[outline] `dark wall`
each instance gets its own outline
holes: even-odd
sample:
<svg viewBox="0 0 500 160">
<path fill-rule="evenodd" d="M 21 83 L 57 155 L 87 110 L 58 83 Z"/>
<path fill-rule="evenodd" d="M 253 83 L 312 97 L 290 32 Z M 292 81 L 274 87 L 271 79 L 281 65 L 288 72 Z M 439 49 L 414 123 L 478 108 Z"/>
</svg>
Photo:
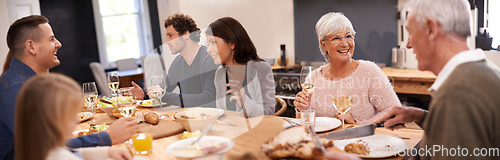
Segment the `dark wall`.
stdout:
<svg viewBox="0 0 500 160">
<path fill-rule="evenodd" d="M 294 0 L 295 45 L 295 57 L 300 61 L 325 61 L 319 50 L 317 38 L 315 30 L 315 25 L 321 16 L 329 12 L 342 12 L 350 19 L 356 32 L 355 44 L 354 59 L 361 59 L 370 60 L 379 63 L 391 64 L 391 56 L 392 48 L 397 46 L 397 0 L 308 0 Z"/>
<path fill-rule="evenodd" d="M 49 20 L 56 37 L 62 44 L 62 48 L 58 49 L 58 57 L 61 62 L 60 65 L 50 70 L 52 72 L 57 72 L 69 76 L 82 84 L 82 82 L 94 81 L 93 75 L 89 67 L 89 62 L 98 62 L 99 58 L 96 34 L 91 0 L 80 0 L 76 1 L 58 0 L 40 0 L 41 14 L 47 17 Z"/>
<path fill-rule="evenodd" d="M 97 40 L 94 19 L 92 4 L 92 0 L 40 0 L 41 14 L 47 17 L 49 20 L 56 37 L 63 45 L 58 51 L 58 57 L 61 62 L 60 65 L 50 70 L 50 71 L 60 73 L 69 76 L 80 83 L 91 81 L 95 81 L 89 66 L 89 62 L 99 62 L 99 57 Z M 158 19 L 158 13 L 156 4 L 156 0 L 148 0 L 151 18 L 150 16 L 151 22 L 154 45 L 156 47 L 161 45 L 161 36 Z"/>
<path fill-rule="evenodd" d="M 163 25 L 163 21 L 160 23 L 159 21 L 159 16 L 157 6 L 157 0 L 148 0 L 148 5 L 150 14 L 150 18 L 152 30 L 153 35 L 152 36 L 153 38 L 154 48 L 157 48 L 162 45 L 161 32 L 159 23 L 162 27 Z"/>
</svg>

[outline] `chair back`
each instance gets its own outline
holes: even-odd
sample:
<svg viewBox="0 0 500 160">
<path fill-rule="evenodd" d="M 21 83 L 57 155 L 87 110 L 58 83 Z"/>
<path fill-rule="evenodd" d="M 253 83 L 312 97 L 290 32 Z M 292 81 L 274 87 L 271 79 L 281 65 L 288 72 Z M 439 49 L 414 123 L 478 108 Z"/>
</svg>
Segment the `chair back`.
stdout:
<svg viewBox="0 0 500 160">
<path fill-rule="evenodd" d="M 118 60 L 116 61 L 117 69 L 118 71 L 122 71 L 129 70 L 138 69 L 138 66 L 136 62 L 136 59 L 132 58 L 128 58 L 130 59 L 124 59 Z"/>
<path fill-rule="evenodd" d="M 91 62 L 89 65 L 93 73 L 95 81 L 99 90 L 99 94 L 103 96 L 111 97 L 111 91 L 108 86 L 107 83 L 107 79 L 104 68 L 103 68 L 101 64 L 97 62 Z"/>
<path fill-rule="evenodd" d="M 164 75 L 165 75 L 165 73 L 162 67 L 160 59 L 161 56 L 159 54 L 155 53 L 151 53 L 146 56 L 144 60 L 144 67 L 143 65 L 144 73 L 144 79 L 145 83 L 144 84 L 144 88 L 148 88 L 151 87 L 151 82 L 150 80 L 151 76 Z"/>
<path fill-rule="evenodd" d="M 281 98 L 275 97 L 276 102 L 275 104 L 275 108 L 276 112 L 272 115 L 278 116 L 282 114 L 286 111 L 287 107 L 287 103 Z"/>
</svg>

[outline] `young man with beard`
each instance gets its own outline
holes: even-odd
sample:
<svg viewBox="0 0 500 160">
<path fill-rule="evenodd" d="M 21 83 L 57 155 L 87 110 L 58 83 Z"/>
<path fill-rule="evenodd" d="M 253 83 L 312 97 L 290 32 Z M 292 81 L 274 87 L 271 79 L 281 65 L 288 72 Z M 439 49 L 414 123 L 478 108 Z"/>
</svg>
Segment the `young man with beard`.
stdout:
<svg viewBox="0 0 500 160">
<path fill-rule="evenodd" d="M 215 97 L 214 74 L 219 65 L 215 65 L 209 53 L 207 53 L 207 47 L 199 44 L 198 43 L 200 39 L 200 30 L 193 19 L 189 16 L 181 13 L 177 13 L 168 17 L 165 21 L 164 27 L 166 28 L 166 43 L 170 49 L 172 54 L 180 53 L 173 61 L 168 71 L 168 75 L 166 77 L 166 93 L 163 99 L 167 103 L 179 106 L 181 105 L 180 95 L 172 92 L 177 86 L 179 83 L 182 93 L 182 97 L 184 106 L 189 107 L 195 106 L 210 107 L 215 107 Z M 134 92 L 138 94 L 138 98 L 144 98 L 144 93 L 138 84 L 132 83 L 135 88 Z M 150 91 L 155 89 L 155 87 L 148 89 L 148 96 L 153 97 Z"/>
</svg>

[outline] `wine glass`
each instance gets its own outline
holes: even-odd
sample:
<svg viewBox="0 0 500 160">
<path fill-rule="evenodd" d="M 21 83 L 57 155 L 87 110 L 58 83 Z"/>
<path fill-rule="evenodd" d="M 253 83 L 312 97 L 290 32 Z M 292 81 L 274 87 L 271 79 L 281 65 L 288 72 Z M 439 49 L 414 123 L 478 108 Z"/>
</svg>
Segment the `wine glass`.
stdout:
<svg viewBox="0 0 500 160">
<path fill-rule="evenodd" d="M 118 90 L 117 103 L 119 107 L 120 114 L 124 116 L 125 117 L 131 117 L 135 112 L 136 107 L 135 100 L 135 95 L 132 87 L 128 87 L 130 88 L 122 88 Z"/>
<path fill-rule="evenodd" d="M 156 76 L 152 76 L 151 79 L 151 85 L 153 86 L 151 90 L 154 96 L 153 98 L 156 98 L 159 102 L 160 108 L 162 108 L 162 98 L 165 94 L 166 90 L 166 85 L 165 78 L 163 75 L 160 75 Z M 160 117 L 161 119 L 166 118 L 166 116 L 161 115 Z"/>
<path fill-rule="evenodd" d="M 115 97 L 117 96 L 117 92 L 119 87 L 119 78 L 117 72 L 111 72 L 107 74 L 108 86 L 112 91 L 112 96 Z"/>
<path fill-rule="evenodd" d="M 347 113 L 350 109 L 353 102 L 353 98 L 348 96 L 336 96 L 338 97 L 333 97 L 333 104 L 337 111 L 341 114 L 342 122 L 342 128 L 344 128 L 344 119 L 345 113 Z"/>
<path fill-rule="evenodd" d="M 300 78 L 300 82 L 302 89 L 309 93 L 313 91 L 316 85 L 314 82 L 313 78 L 310 76 L 314 69 L 314 67 L 310 66 L 303 66 L 301 71 Z M 310 107 L 310 101 L 309 104 L 307 108 L 309 109 Z"/>
<path fill-rule="evenodd" d="M 94 118 L 93 119 L 91 123 L 95 123 L 96 122 L 95 120 L 96 108 L 98 101 L 98 93 L 95 82 L 85 82 L 87 83 L 83 83 L 83 96 L 86 102 L 86 106 L 92 113 Z"/>
</svg>

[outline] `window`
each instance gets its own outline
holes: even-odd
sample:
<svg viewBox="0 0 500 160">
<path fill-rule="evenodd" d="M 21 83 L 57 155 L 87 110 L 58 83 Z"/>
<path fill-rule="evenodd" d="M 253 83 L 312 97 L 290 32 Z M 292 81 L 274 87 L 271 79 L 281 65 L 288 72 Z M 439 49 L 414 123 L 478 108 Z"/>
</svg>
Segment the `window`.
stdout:
<svg viewBox="0 0 500 160">
<path fill-rule="evenodd" d="M 487 19 L 486 26 L 489 30 L 490 36 L 493 37 L 492 48 L 498 49 L 497 48 L 500 44 L 500 9 L 499 11 L 500 5 L 500 1 L 498 0 L 487 0 L 486 2 L 487 6 L 486 10 L 487 14 L 486 19 Z M 499 49 L 500 51 L 500 48 L 498 48 Z"/>
<path fill-rule="evenodd" d="M 153 44 L 151 36 L 151 30 L 147 5 L 147 0 L 93 0 L 93 6 L 98 43 L 100 60 L 101 64 L 107 69 L 116 67 L 115 61 L 122 59 L 133 58 L 138 59 L 153 49 Z"/>
</svg>

